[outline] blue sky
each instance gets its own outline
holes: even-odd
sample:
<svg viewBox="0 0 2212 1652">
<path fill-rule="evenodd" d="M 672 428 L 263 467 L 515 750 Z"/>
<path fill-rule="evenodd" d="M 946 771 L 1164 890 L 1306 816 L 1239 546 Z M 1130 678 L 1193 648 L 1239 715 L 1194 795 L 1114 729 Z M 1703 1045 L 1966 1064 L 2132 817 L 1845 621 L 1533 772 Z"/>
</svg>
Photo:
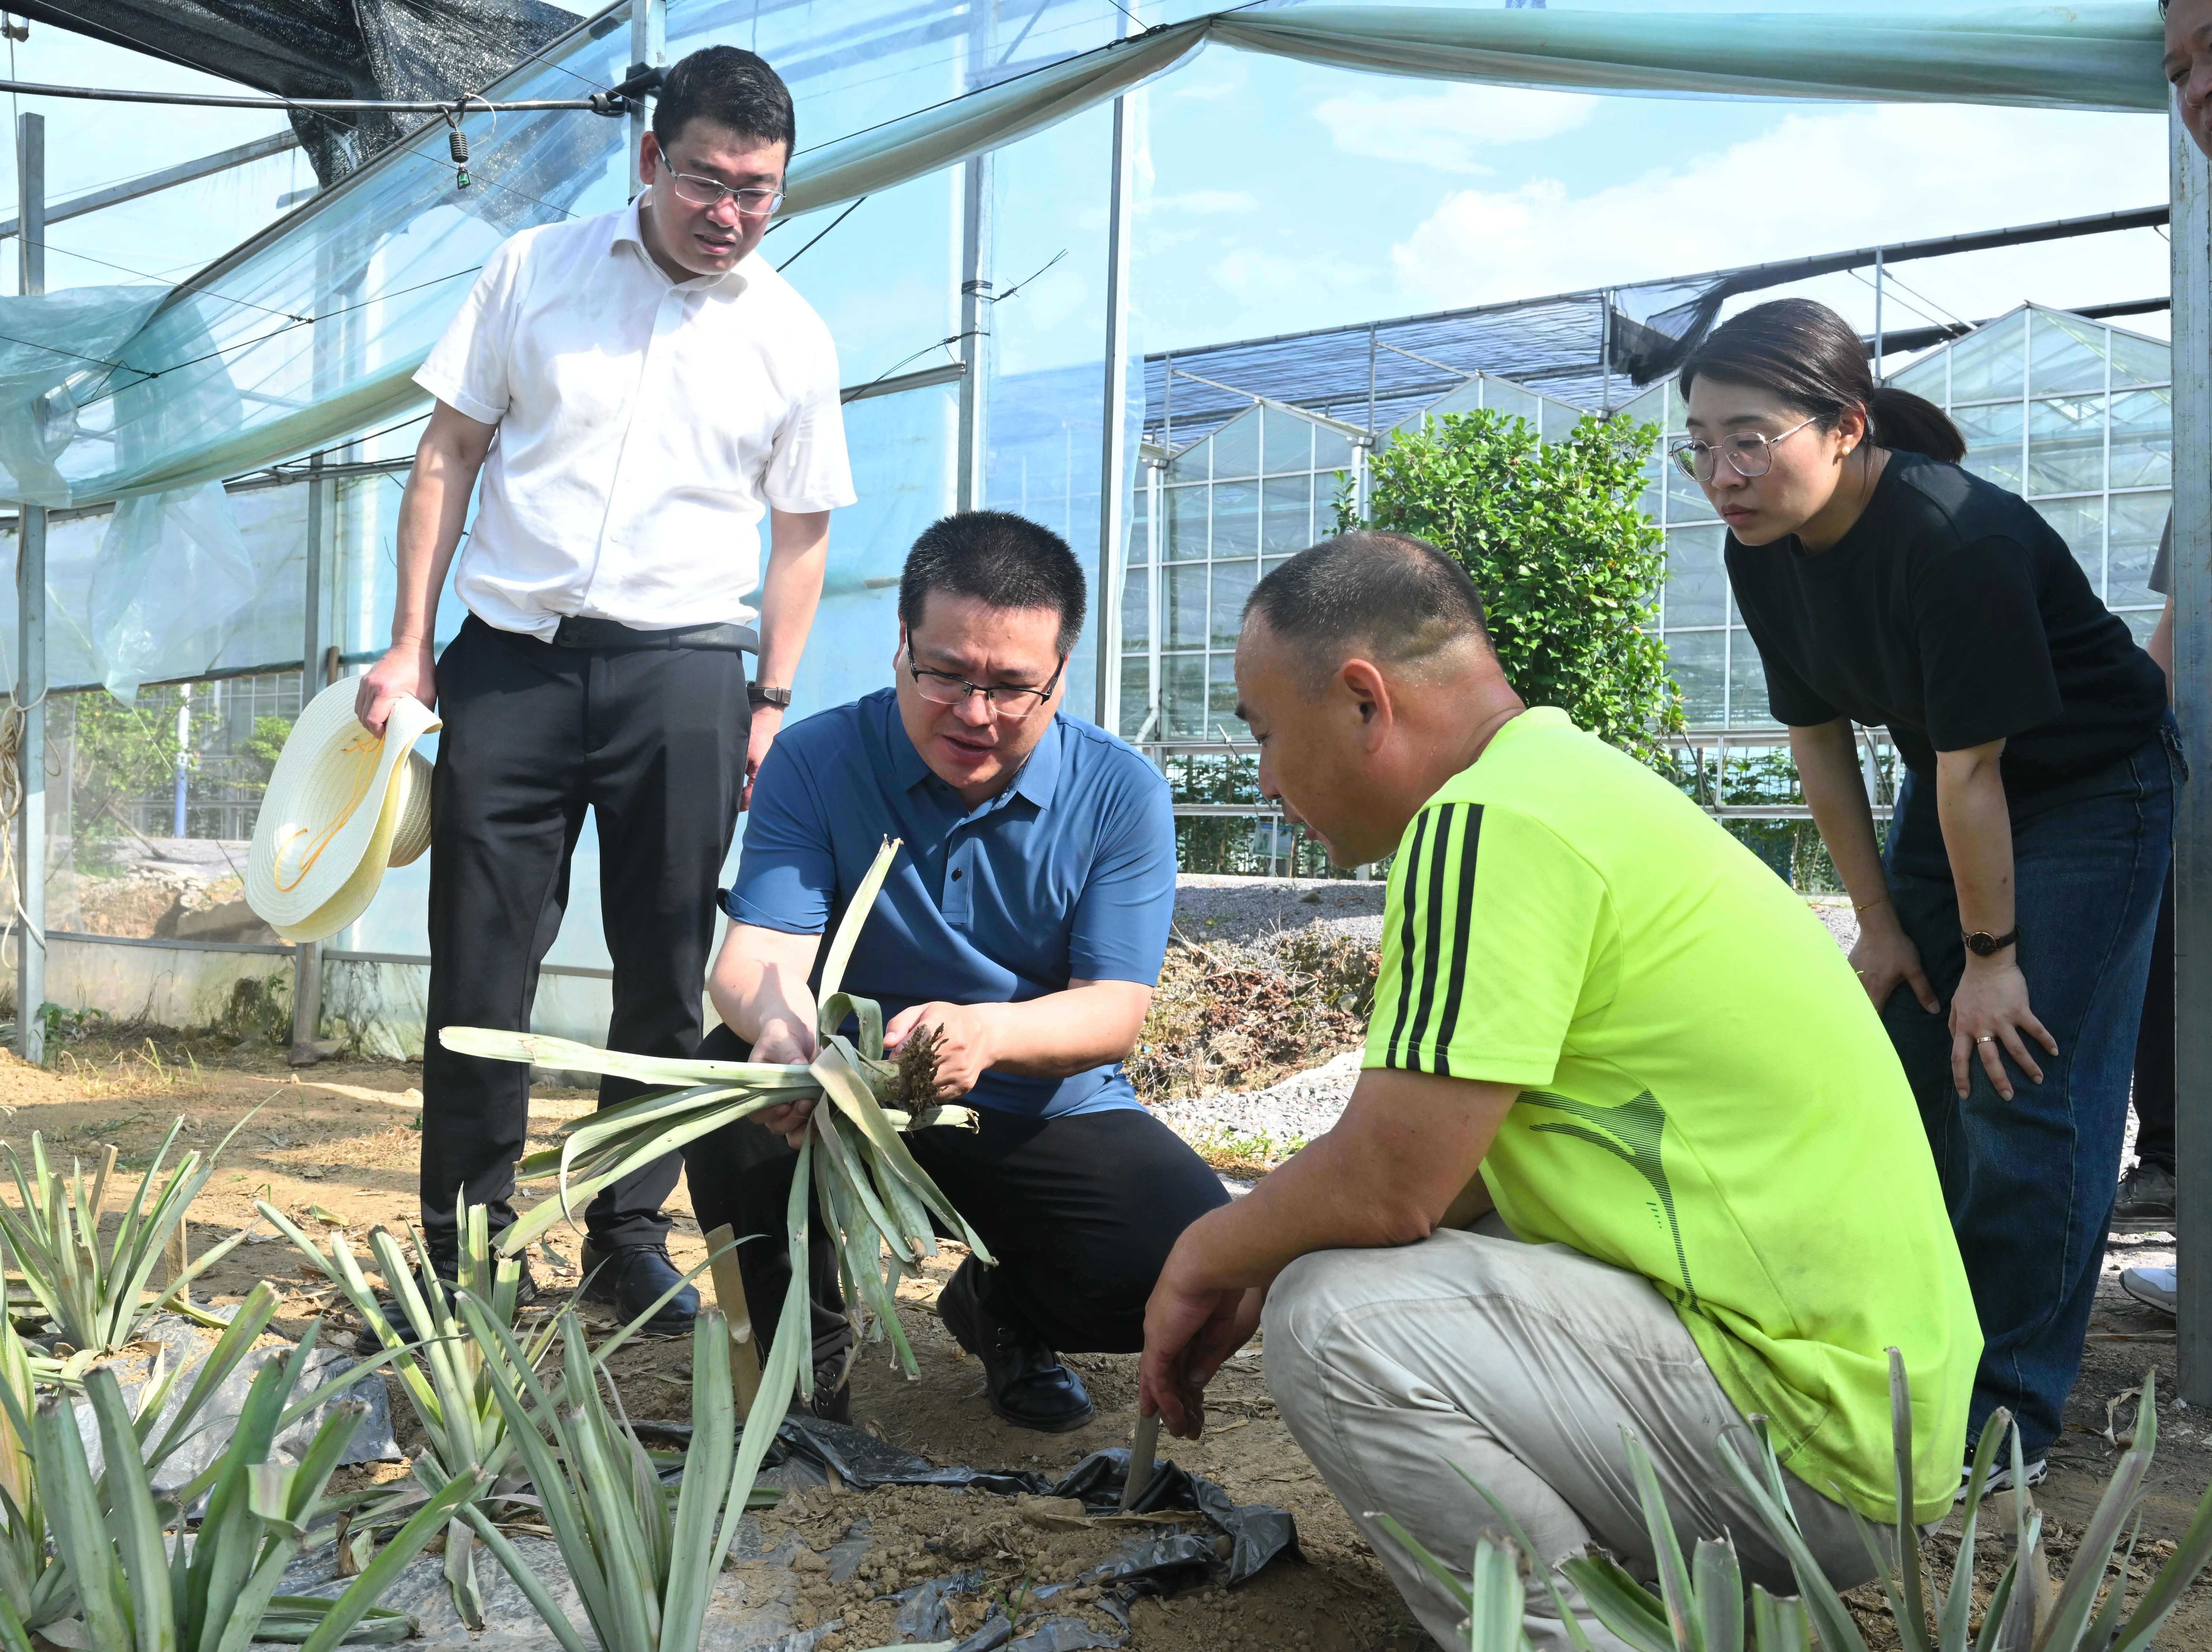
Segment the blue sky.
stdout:
<svg viewBox="0 0 2212 1652">
<path fill-rule="evenodd" d="M 2166 196 L 2163 119 L 1942 106 L 1874 106 L 1602 97 L 1455 86 L 1330 71 L 1213 47 L 1139 96 L 1144 189 L 1135 290 L 1139 340 L 1146 349 L 1183 346 L 1831 250 L 2149 204 Z M 1028 294 L 1029 323 L 1005 330 L 1008 371 L 1095 356 L 1104 172 L 1103 116 L 1046 145 L 1054 162 L 1023 176 L 1070 173 L 1068 188 L 1031 187 L 1002 234 L 1002 276 L 1012 280 L 1065 246 L 1071 253 Z M 313 181 L 298 152 L 53 230 L 49 285 L 179 277 L 273 216 L 278 198 Z M 1918 309 L 1978 319 L 2030 298 L 2061 306 L 2152 296 L 2166 290 L 2165 242 L 2153 232 L 1907 265 L 1890 325 L 1914 325 Z M 48 102 L 49 194 L 61 197 L 274 131 L 266 114 Z M 36 25 L 12 57 L 21 79 L 214 90 L 222 82 Z M 1871 292 L 1840 276 L 1809 289 L 1870 323 Z M 904 349 L 902 336 L 857 345 L 848 376 L 866 378 Z M 1828 10 L 1769 1 L 1699 9 Z M 811 259 L 861 252 L 832 239 Z M 1916 9 L 1871 0 L 1860 11 Z M 2161 332 L 2163 317 L 2130 324 Z"/>
</svg>

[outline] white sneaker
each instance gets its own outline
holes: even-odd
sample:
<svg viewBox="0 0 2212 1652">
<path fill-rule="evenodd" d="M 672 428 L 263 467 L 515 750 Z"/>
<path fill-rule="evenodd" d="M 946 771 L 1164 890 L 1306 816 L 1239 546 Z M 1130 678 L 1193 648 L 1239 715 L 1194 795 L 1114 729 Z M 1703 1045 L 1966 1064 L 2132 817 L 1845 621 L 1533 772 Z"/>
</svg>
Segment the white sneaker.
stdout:
<svg viewBox="0 0 2212 1652">
<path fill-rule="evenodd" d="M 2011 1489 L 2014 1482 L 2008 1451 L 1993 1463 L 1983 1491 L 1985 1498 Z M 2043 1482 L 2048 1473 L 2047 1457 L 2039 1457 L 2023 1463 L 2025 1485 L 2031 1488 Z M 1962 1502 L 1966 1497 L 1972 1471 L 1972 1460 L 1970 1455 L 1962 1468 L 1960 1484 L 1954 1496 L 1954 1502 Z"/>
<path fill-rule="evenodd" d="M 2177 1314 L 2177 1271 L 2172 1267 L 2131 1267 L 2122 1270 L 2119 1284 L 2125 1293 L 2136 1301 L 2170 1315 Z"/>
</svg>

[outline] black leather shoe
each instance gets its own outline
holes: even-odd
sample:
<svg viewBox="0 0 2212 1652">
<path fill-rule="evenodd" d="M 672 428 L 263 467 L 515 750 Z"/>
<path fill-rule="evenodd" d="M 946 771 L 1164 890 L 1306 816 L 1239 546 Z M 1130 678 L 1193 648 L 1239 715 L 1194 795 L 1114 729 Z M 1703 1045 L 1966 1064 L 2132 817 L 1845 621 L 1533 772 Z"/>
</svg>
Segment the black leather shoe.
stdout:
<svg viewBox="0 0 2212 1652">
<path fill-rule="evenodd" d="M 626 1323 L 643 1313 L 681 1278 L 664 1245 L 619 1247 L 603 1252 L 588 1238 L 582 1247 L 580 1266 L 586 1280 L 578 1294 L 584 1300 L 611 1305 Z M 680 1335 L 690 1331 L 700 1305 L 697 1291 L 686 1284 L 641 1329 L 648 1335 Z"/>
<path fill-rule="evenodd" d="M 842 1357 L 815 1367 L 813 1374 L 813 1394 L 806 1407 L 811 1415 L 819 1419 L 849 1425 L 853 1418 L 850 1383 L 851 1361 Z"/>
<path fill-rule="evenodd" d="M 1018 1426 L 1044 1432 L 1065 1432 L 1082 1426 L 1092 1418 L 1095 1407 L 1080 1382 L 1042 1339 L 1024 1327 L 1003 1322 L 981 1302 L 974 1285 L 979 1266 L 971 1259 L 964 1261 L 939 1297 L 938 1306 L 942 1321 L 963 1347 L 983 1363 L 988 1400 L 995 1414 Z"/>
</svg>

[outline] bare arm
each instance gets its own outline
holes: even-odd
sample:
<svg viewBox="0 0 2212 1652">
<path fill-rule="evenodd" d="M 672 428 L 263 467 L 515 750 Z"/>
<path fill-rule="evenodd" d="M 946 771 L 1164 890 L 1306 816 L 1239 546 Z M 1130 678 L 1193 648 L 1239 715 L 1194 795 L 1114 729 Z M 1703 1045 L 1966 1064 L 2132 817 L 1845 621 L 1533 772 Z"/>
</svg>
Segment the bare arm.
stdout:
<svg viewBox="0 0 2212 1652">
<path fill-rule="evenodd" d="M 766 1063 L 808 1063 L 817 1054 L 817 1006 L 809 982 L 822 935 L 797 935 L 732 921 L 728 929 L 708 981 L 709 997 L 723 1023 L 751 1047 L 750 1060 Z M 777 1133 L 795 1135 L 804 1131 L 813 1103 L 810 1100 L 766 1109 L 754 1118 Z"/>
<path fill-rule="evenodd" d="M 1957 894 L 1961 931 L 2002 936 L 2014 928 L 2014 860 L 2008 810 L 2000 766 L 2004 740 L 1938 754 L 1938 817 Z M 2000 1045 L 2034 1082 L 2043 1076 L 2020 1036 L 2024 1029 L 2054 1056 L 2058 1046 L 2033 1013 L 2016 946 L 2008 946 L 1987 958 L 1966 953 L 1964 975 L 1952 1000 L 1954 1084 L 1961 1097 L 1968 1093 L 1968 1056 L 1978 1054 L 1998 1094 L 2010 1100 L 2014 1090 L 1997 1052 Z M 2051 937 L 2049 944 L 2064 944 L 2063 938 Z"/>
<path fill-rule="evenodd" d="M 1176 1434 L 1194 1437 L 1204 1424 L 1202 1389 L 1224 1360 L 1249 1338 L 1268 1288 L 1287 1264 L 1312 1251 L 1415 1243 L 1468 1208 L 1467 1189 L 1519 1092 L 1518 1087 L 1390 1070 L 1364 1071 L 1338 1125 L 1263 1180 L 1243 1200 L 1208 1213 L 1183 1231 L 1147 1304 L 1139 1409 L 1159 1413 Z"/>
<path fill-rule="evenodd" d="M 418 443 L 415 462 L 403 495 L 397 529 L 398 588 L 390 648 L 363 677 L 356 696 L 356 716 L 374 734 L 382 735 L 392 701 L 404 693 L 431 706 L 435 702 L 434 636 L 438 598 L 458 546 L 471 494 L 497 427 L 470 417 L 439 400 Z"/>
<path fill-rule="evenodd" d="M 830 512 L 789 513 L 770 508 L 770 556 L 762 580 L 758 603 L 760 643 L 756 680 L 765 686 L 788 687 L 793 680 L 817 607 L 826 566 Z M 784 714 L 781 708 L 758 705 L 753 708 L 744 806 L 749 806 L 751 784 L 780 730 Z"/>
<path fill-rule="evenodd" d="M 2159 665 L 2167 679 L 2168 698 L 2172 701 L 2173 665 L 2172 657 L 2174 609 L 2172 598 L 2168 596 L 2153 633 L 2145 645 L 2146 651 Z"/>
<path fill-rule="evenodd" d="M 1806 800 L 1859 918 L 1859 937 L 1850 953 L 1850 963 L 1877 1011 L 1885 1005 L 1900 983 L 1909 985 L 1925 1010 L 1936 1013 L 1941 1005 L 1928 981 L 1916 946 L 1904 931 L 1888 893 L 1850 721 L 1839 718 L 1832 723 L 1790 728 L 1790 746 Z"/>
<path fill-rule="evenodd" d="M 1133 1049 L 1149 1006 L 1152 988 L 1139 982 L 1077 979 L 1066 989 L 1024 1002 L 962 1005 L 942 1002 L 919 1004 L 893 1017 L 886 1029 L 886 1045 L 896 1049 L 920 1027 L 934 1026 L 941 1029 L 938 1057 L 941 1094 L 949 1099 L 968 1092 L 986 1071 L 995 1070 L 1021 1076 L 1063 1078 L 1126 1057 Z"/>
</svg>

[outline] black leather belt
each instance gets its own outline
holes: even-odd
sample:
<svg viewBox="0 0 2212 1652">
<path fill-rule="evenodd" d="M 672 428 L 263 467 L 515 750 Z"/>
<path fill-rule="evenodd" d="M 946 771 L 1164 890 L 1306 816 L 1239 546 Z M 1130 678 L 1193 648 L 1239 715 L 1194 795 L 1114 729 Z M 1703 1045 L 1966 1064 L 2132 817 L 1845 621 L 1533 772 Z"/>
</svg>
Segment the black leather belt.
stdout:
<svg viewBox="0 0 2212 1652">
<path fill-rule="evenodd" d="M 758 635 L 753 627 L 726 623 L 646 630 L 607 619 L 571 616 L 562 618 L 552 640 L 556 646 L 571 648 L 620 651 L 677 648 L 758 652 Z"/>
</svg>

